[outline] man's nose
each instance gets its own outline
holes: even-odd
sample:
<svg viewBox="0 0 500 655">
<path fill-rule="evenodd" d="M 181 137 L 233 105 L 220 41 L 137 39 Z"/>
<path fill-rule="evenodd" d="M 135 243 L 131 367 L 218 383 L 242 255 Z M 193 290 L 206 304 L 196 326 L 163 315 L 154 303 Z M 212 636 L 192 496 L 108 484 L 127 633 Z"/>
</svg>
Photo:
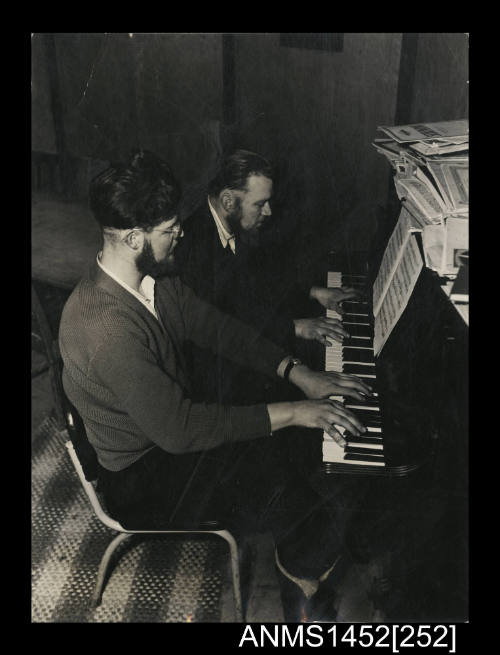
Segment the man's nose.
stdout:
<svg viewBox="0 0 500 655">
<path fill-rule="evenodd" d="M 270 216 L 272 215 L 272 211 L 269 202 L 266 202 L 262 210 L 262 214 L 266 216 Z"/>
</svg>

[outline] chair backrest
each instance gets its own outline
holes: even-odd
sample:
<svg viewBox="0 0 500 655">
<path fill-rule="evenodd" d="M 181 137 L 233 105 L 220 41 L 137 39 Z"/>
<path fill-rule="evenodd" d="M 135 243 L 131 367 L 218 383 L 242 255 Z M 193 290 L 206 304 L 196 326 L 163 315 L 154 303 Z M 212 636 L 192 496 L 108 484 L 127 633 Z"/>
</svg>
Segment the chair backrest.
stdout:
<svg viewBox="0 0 500 655">
<path fill-rule="evenodd" d="M 63 394 L 63 402 L 66 425 L 68 434 L 83 471 L 86 480 L 90 482 L 97 480 L 98 470 L 98 462 L 96 453 L 88 439 L 83 421 L 81 417 L 76 409 L 69 400 L 65 394 Z"/>
<path fill-rule="evenodd" d="M 117 521 L 109 516 L 101 502 L 92 483 L 97 480 L 98 466 L 97 456 L 93 448 L 88 440 L 83 420 L 76 409 L 64 394 L 63 399 L 65 411 L 65 419 L 70 440 L 66 444 L 70 457 L 84 489 L 97 516 L 105 525 L 119 531 L 125 531 L 122 525 Z"/>
</svg>

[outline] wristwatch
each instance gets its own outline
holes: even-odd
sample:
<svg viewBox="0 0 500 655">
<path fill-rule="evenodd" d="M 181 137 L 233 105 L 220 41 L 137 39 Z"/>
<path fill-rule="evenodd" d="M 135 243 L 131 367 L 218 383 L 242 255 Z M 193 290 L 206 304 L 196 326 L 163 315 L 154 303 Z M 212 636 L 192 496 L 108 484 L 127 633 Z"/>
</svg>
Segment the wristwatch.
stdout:
<svg viewBox="0 0 500 655">
<path fill-rule="evenodd" d="M 289 377 L 291 371 L 294 366 L 302 364 L 301 360 L 297 358 L 292 358 L 287 364 L 283 373 L 283 378 L 288 381 Z"/>
</svg>

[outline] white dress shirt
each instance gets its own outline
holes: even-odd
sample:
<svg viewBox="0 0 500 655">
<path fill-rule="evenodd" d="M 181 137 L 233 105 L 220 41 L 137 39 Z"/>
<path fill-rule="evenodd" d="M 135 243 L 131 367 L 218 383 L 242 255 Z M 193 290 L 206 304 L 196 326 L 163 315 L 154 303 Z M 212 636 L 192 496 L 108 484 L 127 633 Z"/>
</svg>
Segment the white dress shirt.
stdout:
<svg viewBox="0 0 500 655">
<path fill-rule="evenodd" d="M 222 245 L 225 249 L 228 243 L 233 253 L 235 253 L 235 236 L 229 232 L 227 230 L 222 223 L 211 203 L 208 197 L 208 203 L 210 211 L 214 219 Z"/>
</svg>

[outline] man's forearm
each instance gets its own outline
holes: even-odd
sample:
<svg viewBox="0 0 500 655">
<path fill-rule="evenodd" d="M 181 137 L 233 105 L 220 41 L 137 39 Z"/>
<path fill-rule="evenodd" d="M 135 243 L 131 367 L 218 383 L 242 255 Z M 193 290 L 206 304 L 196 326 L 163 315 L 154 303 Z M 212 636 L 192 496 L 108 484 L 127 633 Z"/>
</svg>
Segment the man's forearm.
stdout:
<svg viewBox="0 0 500 655">
<path fill-rule="evenodd" d="M 281 402 L 279 403 L 274 403 L 267 405 L 267 408 L 270 420 L 271 427 L 271 431 L 274 431 L 295 425 L 294 418 L 295 420 L 294 403 L 290 402 Z"/>
</svg>

